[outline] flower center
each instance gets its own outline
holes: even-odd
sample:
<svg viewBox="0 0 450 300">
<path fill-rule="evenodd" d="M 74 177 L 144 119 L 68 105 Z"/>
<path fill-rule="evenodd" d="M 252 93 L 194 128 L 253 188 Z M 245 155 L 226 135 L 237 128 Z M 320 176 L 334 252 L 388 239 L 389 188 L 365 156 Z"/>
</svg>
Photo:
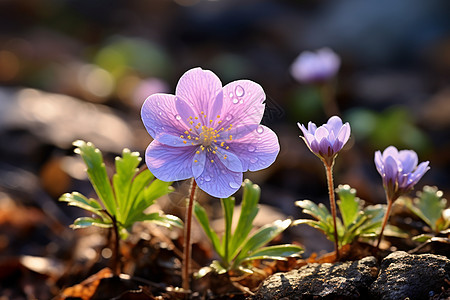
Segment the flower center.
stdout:
<svg viewBox="0 0 450 300">
<path fill-rule="evenodd" d="M 192 145 L 198 145 L 201 147 L 196 152 L 198 155 L 202 150 L 216 154 L 220 147 L 227 150 L 230 148 L 225 144 L 233 139 L 232 135 L 225 132 L 232 130 L 233 125 L 229 124 L 227 128 L 221 126 L 222 120 L 220 115 L 217 115 L 217 119 L 215 123 L 213 119 L 208 120 L 204 112 L 202 110 L 200 117 L 196 116 L 194 117 L 190 116 L 187 120 L 187 122 L 190 126 L 180 137 L 183 141 L 184 144 L 190 143 Z M 226 154 L 222 158 L 227 159 Z M 215 162 L 212 159 L 211 162 Z"/>
</svg>

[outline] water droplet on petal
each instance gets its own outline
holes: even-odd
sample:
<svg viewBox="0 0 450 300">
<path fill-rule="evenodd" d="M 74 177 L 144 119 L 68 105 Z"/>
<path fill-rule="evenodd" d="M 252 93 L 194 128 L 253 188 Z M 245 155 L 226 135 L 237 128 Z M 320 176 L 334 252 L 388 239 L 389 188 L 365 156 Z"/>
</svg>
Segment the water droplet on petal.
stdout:
<svg viewBox="0 0 450 300">
<path fill-rule="evenodd" d="M 211 177 L 207 175 L 204 177 L 205 182 L 206 181 L 207 182 L 211 181 Z"/>
<path fill-rule="evenodd" d="M 164 131 L 165 129 L 164 125 L 163 127 L 162 125 L 161 130 Z"/>
<path fill-rule="evenodd" d="M 257 129 L 257 133 L 262 134 L 264 132 L 264 128 L 261 126 L 260 125 Z"/>
<path fill-rule="evenodd" d="M 161 112 L 160 110 L 159 115 L 162 116 L 162 111 Z"/>
<path fill-rule="evenodd" d="M 226 174 L 228 173 L 223 169 L 222 168 L 221 173 L 225 175 Z"/>
<path fill-rule="evenodd" d="M 254 164 L 255 163 L 259 160 L 257 159 L 259 158 L 254 157 L 250 158 L 250 163 Z"/>
<path fill-rule="evenodd" d="M 253 145 L 249 145 L 248 147 L 248 151 L 250 152 L 254 152 L 256 149 Z"/>
<path fill-rule="evenodd" d="M 230 99 L 231 97 L 232 99 L 234 95 L 231 91 L 229 94 Z"/>
<path fill-rule="evenodd" d="M 231 121 L 229 120 L 233 119 L 233 115 L 229 114 L 224 118 L 228 121 Z"/>
<path fill-rule="evenodd" d="M 241 101 L 238 103 L 242 104 L 243 102 L 243 100 L 239 100 Z"/>
<path fill-rule="evenodd" d="M 235 104 L 236 104 L 240 101 L 236 98 L 235 98 L 231 101 Z"/>
<path fill-rule="evenodd" d="M 239 186 L 241 185 L 235 182 L 229 182 L 229 186 L 234 189 L 237 188 L 241 187 Z"/>
<path fill-rule="evenodd" d="M 181 120 L 181 116 L 177 114 L 178 115 L 175 115 L 176 120 Z"/>
<path fill-rule="evenodd" d="M 237 97 L 241 97 L 243 96 L 245 92 L 242 86 L 238 85 L 235 89 L 235 92 Z"/>
</svg>

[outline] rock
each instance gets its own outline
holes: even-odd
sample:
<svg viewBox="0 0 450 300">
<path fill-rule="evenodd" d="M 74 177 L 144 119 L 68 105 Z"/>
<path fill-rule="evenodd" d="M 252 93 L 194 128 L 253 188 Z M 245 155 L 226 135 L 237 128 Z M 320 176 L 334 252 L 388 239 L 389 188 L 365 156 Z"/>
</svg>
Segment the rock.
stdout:
<svg viewBox="0 0 450 300">
<path fill-rule="evenodd" d="M 304 266 L 297 270 L 293 270 L 286 273 L 277 273 L 267 278 L 255 294 L 249 299 L 309 299 L 316 298 L 334 299 L 338 298 L 353 299 L 358 299 L 367 295 L 369 286 L 375 279 L 377 275 L 376 259 L 373 257 L 367 257 L 358 261 L 337 263 L 333 264 L 328 263 L 320 264 L 315 263 Z"/>
<path fill-rule="evenodd" d="M 437 294 L 441 293 L 443 288 L 449 288 L 450 270 L 450 260 L 444 256 L 428 254 L 412 255 L 402 251 L 398 251 L 390 254 L 381 262 L 380 274 L 376 280 L 369 288 L 370 298 L 375 299 L 427 299 Z"/>
</svg>

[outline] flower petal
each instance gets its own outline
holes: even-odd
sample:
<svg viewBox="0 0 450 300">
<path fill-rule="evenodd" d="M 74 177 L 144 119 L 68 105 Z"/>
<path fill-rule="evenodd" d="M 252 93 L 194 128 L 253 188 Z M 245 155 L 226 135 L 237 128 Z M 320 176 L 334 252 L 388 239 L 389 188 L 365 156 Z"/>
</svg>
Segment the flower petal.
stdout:
<svg viewBox="0 0 450 300">
<path fill-rule="evenodd" d="M 230 196 L 234 193 L 239 189 L 241 185 L 243 180 L 243 176 L 242 172 L 235 172 L 231 171 L 219 160 L 213 160 L 217 157 L 209 151 L 206 155 L 206 161 L 204 170 L 202 174 L 195 179 L 200 189 L 201 189 L 210 195 L 214 197 L 221 198 L 226 198 Z"/>
<path fill-rule="evenodd" d="M 401 163 L 402 167 L 402 172 L 405 173 L 409 173 L 413 171 L 416 167 L 418 163 L 418 158 L 417 153 L 411 150 L 401 150 L 398 155 L 398 159 Z"/>
<path fill-rule="evenodd" d="M 327 129 L 331 132 L 333 132 L 337 135 L 341 128 L 343 124 L 341 119 L 337 116 L 333 116 L 329 118 L 326 125 Z"/>
<path fill-rule="evenodd" d="M 203 111 L 208 114 L 212 105 L 213 107 L 213 102 L 222 89 L 222 84 L 220 80 L 213 72 L 199 68 L 194 68 L 184 73 L 179 80 L 176 89 L 176 96 L 180 97 L 190 105 L 198 116 L 200 116 L 200 112 Z"/>
<path fill-rule="evenodd" d="M 275 160 L 279 152 L 280 148 L 277 135 L 268 127 L 260 125 L 257 130 L 242 138 L 229 143 L 230 150 L 229 151 L 234 153 L 238 156 L 242 163 L 243 171 L 255 171 L 263 169 L 271 165 Z"/>
<path fill-rule="evenodd" d="M 186 126 L 178 119 L 178 112 L 175 103 L 175 96 L 166 94 L 154 94 L 147 98 L 142 107 L 141 112 L 141 118 L 147 130 L 152 137 L 162 143 L 172 146 L 185 146 L 182 139 L 179 138 L 180 134 L 186 130 Z"/>
<path fill-rule="evenodd" d="M 216 151 L 216 156 L 230 171 L 237 172 L 244 172 L 243 166 L 241 160 L 233 153 L 222 148 L 217 147 L 219 148 Z"/>
<path fill-rule="evenodd" d="M 390 181 L 395 182 L 397 181 L 398 171 L 398 165 L 396 161 L 393 157 L 389 156 L 385 159 L 384 164 L 385 176 L 386 182 Z"/>
<path fill-rule="evenodd" d="M 398 151 L 396 147 L 392 146 L 388 146 L 383 152 L 383 153 L 382 157 L 384 162 L 388 156 L 392 156 L 395 159 L 397 159 L 398 155 Z"/>
<path fill-rule="evenodd" d="M 239 80 L 227 84 L 223 89 L 223 104 L 221 114 L 223 122 L 222 126 L 226 128 L 231 124 L 234 126 L 239 125 L 239 126 L 251 124 L 259 124 L 263 117 L 265 105 L 263 103 L 265 99 L 265 93 L 260 85 L 250 80 Z"/>
<path fill-rule="evenodd" d="M 206 159 L 206 153 L 205 151 L 201 151 L 197 149 L 196 153 L 194 155 L 193 159 L 192 168 L 193 176 L 196 177 L 200 176 L 203 172 L 205 167 Z"/>
<path fill-rule="evenodd" d="M 382 156 L 380 151 L 376 151 L 375 153 L 374 160 L 376 167 L 378 171 L 381 176 L 384 176 L 384 163 L 382 159 Z"/>
<path fill-rule="evenodd" d="M 145 157 L 146 163 L 150 171 L 159 179 L 163 181 L 174 181 L 181 180 L 193 177 L 192 167 L 192 163 L 196 148 L 195 146 L 179 147 L 174 147 L 163 144 L 156 140 L 153 140 L 147 148 Z"/>
</svg>

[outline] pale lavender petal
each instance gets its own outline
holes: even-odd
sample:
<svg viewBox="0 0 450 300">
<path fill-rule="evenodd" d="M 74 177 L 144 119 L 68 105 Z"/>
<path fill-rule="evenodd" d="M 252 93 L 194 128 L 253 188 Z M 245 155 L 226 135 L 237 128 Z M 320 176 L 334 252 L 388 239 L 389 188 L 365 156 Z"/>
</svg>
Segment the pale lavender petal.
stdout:
<svg viewBox="0 0 450 300">
<path fill-rule="evenodd" d="M 246 136 L 257 129 L 261 125 L 255 124 L 248 124 L 250 125 L 236 126 L 228 129 L 224 131 L 220 132 L 220 137 L 216 140 L 221 141 L 230 142 L 230 135 L 231 137 L 231 141 L 234 140 L 239 139 Z"/>
<path fill-rule="evenodd" d="M 319 143 L 319 151 L 318 153 L 323 157 L 330 157 L 334 154 L 333 153 L 331 146 L 329 142 L 326 138 L 323 138 Z M 320 127 L 318 130 L 319 131 Z M 317 134 L 317 131 L 316 132 Z"/>
<path fill-rule="evenodd" d="M 173 146 L 185 146 L 184 142 L 178 137 L 186 130 L 186 126 L 177 119 L 178 112 L 175 103 L 175 96 L 166 94 L 154 94 L 147 98 L 142 107 L 141 112 L 141 118 L 149 134 L 155 139 L 165 144 Z"/>
<path fill-rule="evenodd" d="M 254 124 L 259 124 L 263 116 L 264 112 L 265 104 L 263 104 L 265 97 L 264 91 L 260 85 L 250 80 L 238 80 L 225 85 L 223 89 L 223 103 L 222 110 L 220 115 L 223 122 L 221 125 L 226 128 L 231 124 L 235 126 Z"/>
<path fill-rule="evenodd" d="M 384 167 L 386 182 L 391 181 L 396 181 L 398 174 L 398 166 L 396 161 L 393 157 L 389 156 L 384 160 Z"/>
<path fill-rule="evenodd" d="M 410 177 L 410 181 L 415 185 L 423 176 L 430 168 L 429 167 L 429 161 L 425 161 L 427 162 L 422 162 L 417 168 L 411 175 Z"/>
<path fill-rule="evenodd" d="M 310 134 L 311 133 L 307 133 L 304 135 L 304 139 L 306 143 L 310 146 L 313 142 L 314 140 L 315 142 L 315 138 L 314 135 Z"/>
<path fill-rule="evenodd" d="M 175 97 L 175 103 L 176 107 L 179 117 L 176 117 L 180 120 L 179 121 L 184 123 L 185 128 L 191 128 L 193 127 L 189 122 L 193 120 L 193 118 L 197 116 L 198 117 L 189 104 L 185 101 L 179 97 Z"/>
<path fill-rule="evenodd" d="M 333 116 L 329 118 L 326 125 L 327 129 L 331 132 L 333 132 L 337 135 L 341 128 L 343 124 L 341 119 L 337 116 Z"/>
<path fill-rule="evenodd" d="M 208 113 L 216 97 L 222 91 L 222 84 L 220 80 L 213 72 L 199 68 L 194 68 L 183 74 L 179 80 L 176 89 L 176 95 L 188 103 L 199 117 L 201 111 Z"/>
<path fill-rule="evenodd" d="M 308 131 L 312 134 L 314 135 L 316 130 L 317 130 L 317 125 L 315 123 L 309 122 L 308 125 Z"/>
<path fill-rule="evenodd" d="M 231 171 L 236 172 L 243 172 L 247 170 L 247 169 L 243 170 L 243 165 L 239 157 L 237 156 L 232 152 L 226 150 L 222 148 L 218 147 L 216 151 L 217 160 L 218 158 L 225 166 L 225 167 Z"/>
<path fill-rule="evenodd" d="M 329 145 L 328 139 L 329 133 L 329 132 L 325 126 L 321 126 L 316 130 L 315 135 L 315 139 L 320 143 L 325 139 Z"/>
<path fill-rule="evenodd" d="M 201 151 L 199 146 L 193 157 L 192 168 L 193 176 L 196 177 L 200 176 L 203 172 L 205 167 L 206 159 L 206 151 Z"/>
<path fill-rule="evenodd" d="M 416 153 L 416 152 L 409 150 L 400 150 L 398 156 L 398 160 L 401 162 L 402 166 L 402 172 L 405 173 L 409 173 L 413 171 L 416 167 L 418 162 L 418 157 Z"/>
<path fill-rule="evenodd" d="M 246 136 L 238 140 L 234 140 L 233 142 L 228 144 L 230 148 L 229 151 L 234 153 L 238 156 L 242 163 L 243 171 L 248 171 L 246 170 L 255 171 L 260 170 L 268 167 L 275 161 L 280 149 L 277 135 L 268 127 L 261 125 L 258 129 Z"/>
<path fill-rule="evenodd" d="M 214 197 L 221 198 L 226 198 L 230 196 L 234 193 L 240 188 L 243 178 L 242 172 L 235 172 L 231 171 L 219 160 L 215 160 L 215 155 L 208 151 L 204 171 L 201 175 L 195 178 L 196 181 L 200 189 L 201 189 L 210 195 Z"/>
<path fill-rule="evenodd" d="M 344 124 L 339 131 L 338 135 L 338 139 L 342 142 L 342 145 L 345 145 L 349 139 L 351 132 L 351 128 L 348 122 Z"/>
<path fill-rule="evenodd" d="M 150 144 L 147 148 L 145 157 L 146 163 L 150 171 L 159 179 L 163 181 L 174 181 L 181 180 L 193 177 L 192 168 L 192 161 L 196 147 L 191 146 L 183 147 L 171 147 L 154 140 Z"/>
<path fill-rule="evenodd" d="M 374 161 L 377 169 L 380 174 L 380 175 L 384 176 L 384 163 L 382 159 L 382 155 L 380 151 L 376 151 L 375 154 Z"/>
<path fill-rule="evenodd" d="M 398 156 L 398 152 L 397 148 L 393 146 L 388 146 L 384 151 L 382 157 L 383 155 L 383 160 L 385 161 L 387 157 L 392 156 L 395 160 Z"/>
<path fill-rule="evenodd" d="M 313 153 L 318 154 L 319 154 L 320 150 L 320 145 L 317 141 L 317 140 L 314 139 L 309 146 L 309 147 Z"/>
</svg>

